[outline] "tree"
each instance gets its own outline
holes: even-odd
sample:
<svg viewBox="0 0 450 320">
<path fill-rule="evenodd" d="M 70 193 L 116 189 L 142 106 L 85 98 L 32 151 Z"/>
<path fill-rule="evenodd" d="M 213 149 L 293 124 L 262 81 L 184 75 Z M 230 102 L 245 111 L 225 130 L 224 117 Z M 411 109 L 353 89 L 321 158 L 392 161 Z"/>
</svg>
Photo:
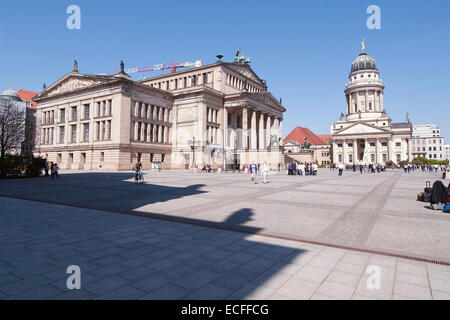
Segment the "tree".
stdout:
<svg viewBox="0 0 450 320">
<path fill-rule="evenodd" d="M 21 145 L 24 140 L 25 118 L 25 110 L 16 102 L 7 98 L 2 98 L 0 101 L 0 161 L 4 160 L 7 153 L 15 153 L 21 149 Z"/>
</svg>

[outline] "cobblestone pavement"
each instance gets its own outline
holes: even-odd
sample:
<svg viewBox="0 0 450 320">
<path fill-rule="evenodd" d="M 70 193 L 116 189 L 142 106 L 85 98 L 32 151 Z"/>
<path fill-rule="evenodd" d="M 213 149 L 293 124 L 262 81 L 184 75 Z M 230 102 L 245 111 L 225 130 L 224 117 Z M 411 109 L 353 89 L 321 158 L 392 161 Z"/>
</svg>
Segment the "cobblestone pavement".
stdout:
<svg viewBox="0 0 450 320">
<path fill-rule="evenodd" d="M 272 176 L 270 184 L 249 185 L 248 177 L 238 174 L 195 174 L 184 172 L 163 172 L 147 174 L 145 185 L 135 185 L 129 178 L 131 173 L 83 173 L 63 174 L 59 182 L 42 179 L 0 181 L 1 208 L 0 221 L 0 299 L 372 299 L 450 299 L 450 266 L 422 262 L 263 236 L 265 234 L 317 240 L 369 249 L 429 257 L 444 261 L 449 259 L 450 217 L 425 208 L 423 203 L 415 202 L 415 197 L 427 180 L 435 181 L 437 174 L 387 172 L 382 174 L 364 175 L 348 172 L 340 179 L 335 172 L 321 170 L 318 177 Z M 79 265 L 82 273 L 82 290 L 67 290 L 68 265 Z M 366 271 L 369 266 L 378 266 L 381 278 L 381 289 L 371 289 L 367 286 L 370 276 Z M 217 229 L 221 227 L 242 230 L 246 233 Z M 179 222 L 154 219 L 175 217 Z M 208 220 L 211 227 L 198 226 Z M 137 213 L 147 217 L 119 213 Z"/>
</svg>

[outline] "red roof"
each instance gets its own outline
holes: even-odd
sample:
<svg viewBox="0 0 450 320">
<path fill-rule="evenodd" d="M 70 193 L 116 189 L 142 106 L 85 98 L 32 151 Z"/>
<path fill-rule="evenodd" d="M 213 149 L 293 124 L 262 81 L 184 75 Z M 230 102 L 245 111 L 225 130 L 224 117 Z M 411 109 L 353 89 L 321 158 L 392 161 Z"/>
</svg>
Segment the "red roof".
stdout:
<svg viewBox="0 0 450 320">
<path fill-rule="evenodd" d="M 329 142 L 332 138 L 332 135 L 330 134 L 326 134 L 322 135 L 317 135 L 317 137 L 319 137 L 324 143 L 329 144 Z"/>
<path fill-rule="evenodd" d="M 283 140 L 286 141 L 293 141 L 302 144 L 305 142 L 304 138 L 306 137 L 307 138 L 306 142 L 307 142 L 313 145 L 320 145 L 327 144 L 326 142 L 307 128 L 297 127 Z"/>
<path fill-rule="evenodd" d="M 22 102 L 30 101 L 31 105 L 30 104 L 30 108 L 36 108 L 36 102 L 32 100 L 34 97 L 38 95 L 38 93 L 33 92 L 20 89 L 21 90 L 17 90 L 17 92 Z"/>
</svg>

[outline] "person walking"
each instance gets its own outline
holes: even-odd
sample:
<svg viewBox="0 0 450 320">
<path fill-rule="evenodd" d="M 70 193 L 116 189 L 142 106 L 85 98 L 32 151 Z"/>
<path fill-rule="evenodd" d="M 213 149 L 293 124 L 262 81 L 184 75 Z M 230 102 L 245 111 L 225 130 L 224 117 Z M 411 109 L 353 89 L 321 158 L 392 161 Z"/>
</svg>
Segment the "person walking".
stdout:
<svg viewBox="0 0 450 320">
<path fill-rule="evenodd" d="M 255 163 L 253 161 L 249 168 L 249 172 L 251 179 L 251 184 L 256 184 L 256 176 L 258 169 Z"/>
<path fill-rule="evenodd" d="M 342 176 L 343 174 L 344 167 L 343 163 L 340 163 L 338 164 L 339 174 L 337 175 Z"/>
<path fill-rule="evenodd" d="M 143 182 L 142 171 L 142 163 L 139 161 L 138 161 L 135 167 L 135 179 L 136 183 Z"/>
<path fill-rule="evenodd" d="M 44 170 L 46 178 L 47 177 L 49 176 L 49 169 L 50 169 L 47 161 L 46 160 Z"/>
<path fill-rule="evenodd" d="M 313 163 L 312 166 L 313 176 L 317 176 L 318 169 L 318 165 L 315 163 Z"/>
<path fill-rule="evenodd" d="M 267 184 L 267 179 L 269 172 L 269 167 L 265 161 L 262 166 L 262 171 L 264 180 L 264 184 Z"/>
<path fill-rule="evenodd" d="M 55 176 L 58 180 L 59 178 L 58 169 L 59 169 L 57 165 L 57 164 L 52 162 L 51 165 L 50 170 L 51 168 L 51 176 L 52 180 L 53 180 Z"/>
</svg>

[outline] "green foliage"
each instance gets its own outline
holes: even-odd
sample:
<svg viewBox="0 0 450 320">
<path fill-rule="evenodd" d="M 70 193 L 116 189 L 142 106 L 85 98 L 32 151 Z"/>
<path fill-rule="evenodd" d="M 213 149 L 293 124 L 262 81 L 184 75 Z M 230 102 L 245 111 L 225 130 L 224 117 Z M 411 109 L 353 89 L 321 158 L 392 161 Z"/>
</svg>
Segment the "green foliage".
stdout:
<svg viewBox="0 0 450 320">
<path fill-rule="evenodd" d="M 445 160 L 441 161 L 433 159 L 428 159 L 424 157 L 418 157 L 412 160 L 413 165 L 414 164 L 419 165 L 447 165 L 449 164 L 449 160 Z"/>
<path fill-rule="evenodd" d="M 35 158 L 32 154 L 19 156 L 17 155 L 6 155 L 3 160 L 0 161 L 0 178 L 8 178 L 31 177 L 36 177 L 40 176 L 45 166 L 45 159 L 39 157 Z"/>
<path fill-rule="evenodd" d="M 394 165 L 396 164 L 392 161 L 387 161 L 385 164 L 386 168 L 390 168 Z"/>
<path fill-rule="evenodd" d="M 409 164 L 409 162 L 407 161 L 401 161 L 398 163 L 401 167 L 405 167 L 404 166 Z"/>
</svg>

